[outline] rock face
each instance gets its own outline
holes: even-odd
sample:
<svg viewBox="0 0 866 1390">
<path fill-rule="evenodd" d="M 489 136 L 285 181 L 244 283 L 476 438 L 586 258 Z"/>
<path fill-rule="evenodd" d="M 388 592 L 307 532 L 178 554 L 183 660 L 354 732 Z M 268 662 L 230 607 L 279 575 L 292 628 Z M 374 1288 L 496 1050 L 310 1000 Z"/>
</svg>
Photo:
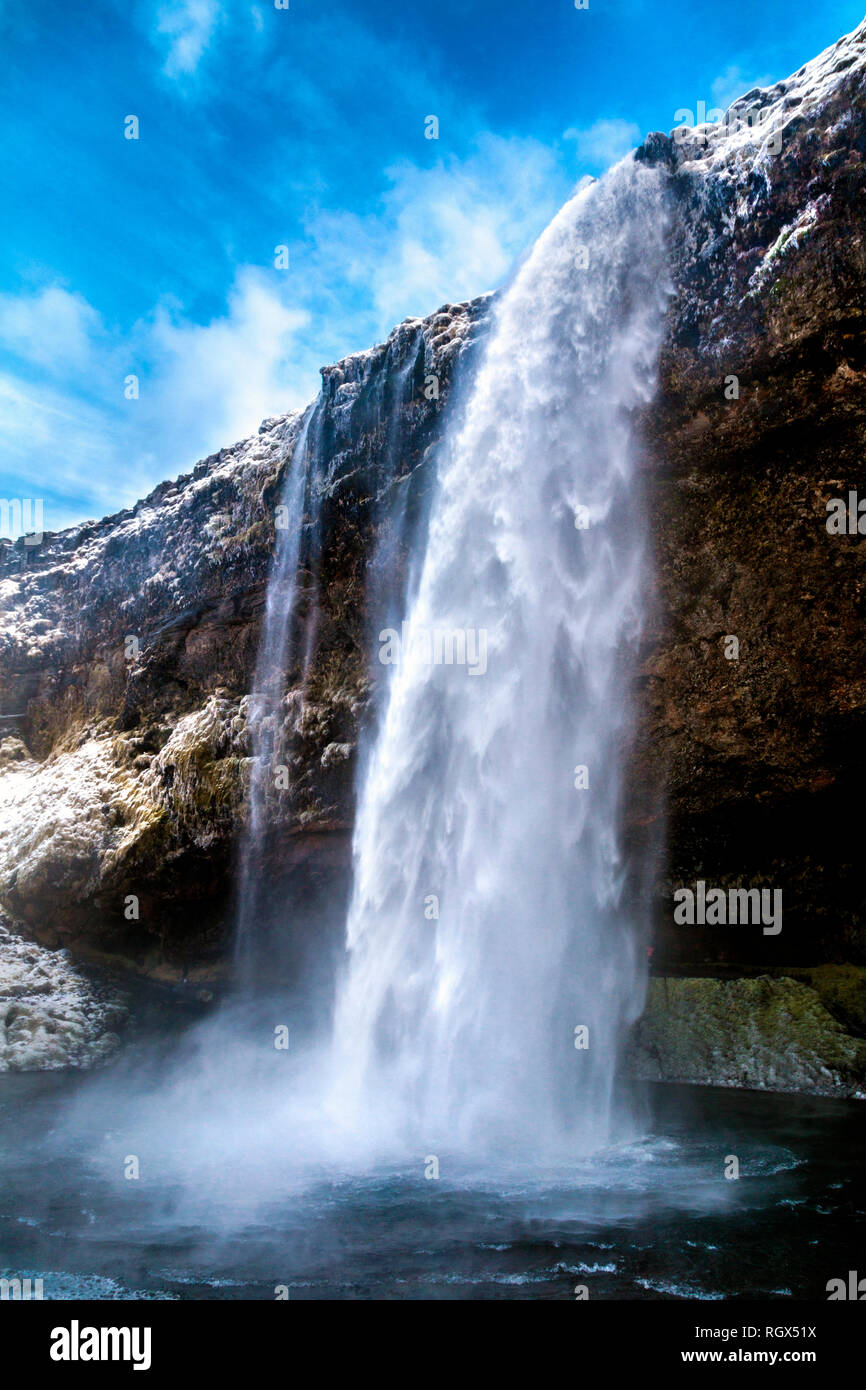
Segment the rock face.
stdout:
<svg viewBox="0 0 866 1390">
<path fill-rule="evenodd" d="M 866 1098 L 866 1040 L 851 1036 L 825 1006 L 817 989 L 787 977 L 775 979 L 762 976 L 728 980 L 700 978 L 652 978 L 645 1013 L 637 1029 L 627 1061 L 629 1072 L 638 1079 Z"/>
<path fill-rule="evenodd" d="M 735 102 L 726 128 L 707 126 L 684 132 L 685 140 L 652 137 L 641 153 L 670 165 L 676 212 L 671 246 L 674 288 L 658 398 L 647 424 L 659 577 L 658 603 L 644 668 L 645 718 L 635 790 L 663 786 L 668 807 L 669 872 L 660 915 L 670 923 L 669 888 L 702 878 L 722 889 L 740 883 L 784 890 L 784 960 L 862 959 L 866 943 L 856 813 L 863 783 L 866 646 L 863 617 L 866 552 L 862 535 L 828 534 L 827 503 L 856 489 L 865 497 L 866 245 L 863 216 L 866 197 L 866 26 L 862 26 L 784 82 Z M 760 959 L 768 944 L 760 936 L 688 930 L 663 936 L 662 957 L 676 960 Z M 725 659 L 728 636 L 738 638 L 739 659 Z"/>
<path fill-rule="evenodd" d="M 646 635 L 628 829 L 634 844 L 666 842 L 651 893 L 657 924 L 656 967 L 695 973 L 727 962 L 772 968 L 865 959 L 855 806 L 866 767 L 866 639 L 862 620 L 866 563 L 863 537 L 827 532 L 827 503 L 866 485 L 862 462 L 866 437 L 866 248 L 862 232 L 866 165 L 866 24 L 789 79 L 734 103 L 727 125 L 649 137 L 637 155 L 670 171 L 672 291 L 657 399 L 644 415 L 647 488 L 657 551 L 658 599 Z M 422 522 L 438 442 L 468 380 L 492 305 L 487 296 L 398 326 L 385 344 L 325 369 L 313 432 L 309 412 L 266 420 L 257 436 L 222 451 L 124 513 L 0 552 L 0 875 L 0 903 L 44 943 L 108 952 L 155 973 L 218 965 L 233 917 L 231 886 L 250 773 L 249 702 L 282 486 L 299 433 L 307 424 L 315 452 L 305 504 L 299 624 L 316 615 L 308 670 L 292 672 L 284 718 L 292 788 L 273 803 L 269 867 L 309 926 L 325 898 L 336 904 L 345 882 L 359 729 L 375 709 L 377 671 L 370 666 L 370 634 L 386 612 L 381 574 L 406 575 L 414 527 Z M 784 890 L 784 947 L 758 930 L 674 926 L 671 890 L 700 878 L 717 887 L 741 885 Z M 753 980 L 712 1007 L 758 1008 Z"/>
</svg>

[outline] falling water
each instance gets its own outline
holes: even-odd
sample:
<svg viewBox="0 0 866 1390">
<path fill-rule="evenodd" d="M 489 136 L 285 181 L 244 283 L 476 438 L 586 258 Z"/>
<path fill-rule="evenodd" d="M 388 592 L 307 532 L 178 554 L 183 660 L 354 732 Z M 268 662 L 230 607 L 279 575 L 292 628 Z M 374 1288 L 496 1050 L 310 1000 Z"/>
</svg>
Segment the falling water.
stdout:
<svg viewBox="0 0 866 1390">
<path fill-rule="evenodd" d="M 478 1149 L 593 1148 L 610 1136 L 618 1049 L 625 1027 L 640 1012 L 645 970 L 641 931 L 624 904 L 626 865 L 621 845 L 622 791 L 632 717 L 629 689 L 635 672 L 646 586 L 647 545 L 633 416 L 652 395 L 666 294 L 663 176 L 629 158 L 602 180 L 580 190 L 543 234 L 502 298 L 471 398 L 442 460 L 419 581 L 402 633 L 384 637 L 382 656 L 397 657 L 361 793 L 354 844 L 354 885 L 347 926 L 347 964 L 335 1011 L 333 1112 L 351 1127 L 377 1123 L 417 1142 Z"/>
<path fill-rule="evenodd" d="M 241 990 L 252 994 L 273 970 L 272 941 L 262 928 L 274 915 L 274 875 L 268 869 L 268 842 L 278 820 L 289 821 L 285 805 L 280 805 L 280 792 L 293 794 L 292 715 L 301 710 L 317 639 L 320 607 L 316 590 L 321 544 L 322 507 L 328 484 L 323 429 L 327 400 L 324 389 L 305 416 L 294 444 L 279 501 L 276 550 L 268 583 L 265 613 L 248 713 L 252 745 L 248 822 L 240 843 L 235 966 Z M 398 332 L 381 379 L 385 384 L 372 404 L 373 422 L 366 427 L 384 439 L 376 460 L 381 471 L 392 485 L 400 443 L 399 428 L 412 387 L 411 377 L 418 345 L 412 332 L 401 339 Z M 368 607 L 374 612 L 396 598 L 391 572 L 397 557 L 381 544 L 370 560 L 366 589 Z M 406 538 L 405 486 L 389 509 L 390 532 L 396 551 Z M 288 687 L 293 675 L 297 677 L 293 690 Z"/>
<path fill-rule="evenodd" d="M 240 847 L 238 924 L 235 939 L 236 966 L 242 981 L 251 979 L 257 956 L 257 930 L 269 888 L 260 871 L 274 787 L 274 775 L 284 734 L 285 679 L 298 657 L 296 624 L 301 570 L 312 527 L 305 526 L 305 505 L 310 494 L 310 477 L 321 397 L 305 416 L 290 459 L 277 516 L 275 557 L 268 585 L 264 623 L 249 706 L 252 753 L 248 822 Z M 302 638 L 307 655 L 302 664 L 307 668 L 310 631 Z M 313 611 L 308 616 L 308 630 L 316 618 Z"/>
</svg>

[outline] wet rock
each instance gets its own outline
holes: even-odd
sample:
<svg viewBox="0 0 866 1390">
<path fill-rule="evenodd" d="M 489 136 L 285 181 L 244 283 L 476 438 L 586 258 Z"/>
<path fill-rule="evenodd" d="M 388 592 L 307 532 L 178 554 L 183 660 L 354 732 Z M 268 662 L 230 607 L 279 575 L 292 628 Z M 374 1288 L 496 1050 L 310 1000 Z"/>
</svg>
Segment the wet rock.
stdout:
<svg viewBox="0 0 866 1390">
<path fill-rule="evenodd" d="M 850 1036 L 823 1004 L 816 990 L 793 979 L 762 977 L 744 979 L 652 978 L 645 1013 L 636 1030 L 626 1062 L 626 1069 L 638 1079 L 849 1097 L 866 1098 L 866 1040 Z"/>
</svg>

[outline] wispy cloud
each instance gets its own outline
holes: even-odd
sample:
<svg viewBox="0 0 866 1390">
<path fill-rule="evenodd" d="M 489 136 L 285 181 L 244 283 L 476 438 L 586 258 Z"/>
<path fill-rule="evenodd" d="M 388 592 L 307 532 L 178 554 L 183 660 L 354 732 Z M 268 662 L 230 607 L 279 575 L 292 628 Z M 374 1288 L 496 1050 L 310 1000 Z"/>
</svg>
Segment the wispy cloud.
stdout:
<svg viewBox="0 0 866 1390">
<path fill-rule="evenodd" d="M 314 372 L 307 368 L 293 384 L 292 377 L 301 356 L 298 334 L 309 323 L 308 311 L 288 305 L 276 284 L 260 268 L 242 267 L 229 293 L 225 312 L 204 324 L 193 323 L 174 307 L 162 302 L 127 334 L 108 332 L 98 313 L 80 297 L 52 284 L 34 293 L 0 296 L 0 330 L 5 340 L 0 380 L 0 442 L 3 454 L 3 495 L 37 496 L 46 500 L 46 525 L 51 529 L 132 503 L 161 479 L 190 466 L 195 459 L 253 431 L 264 415 L 305 403 L 313 391 Z M 128 400 L 123 385 L 130 373 L 138 376 L 138 396 Z"/>
<path fill-rule="evenodd" d="M 407 315 L 425 315 L 446 300 L 461 300 L 497 286 L 568 194 L 568 184 L 552 150 L 532 140 L 509 140 L 487 134 L 465 161 L 446 157 L 426 170 L 405 160 L 387 170 L 390 186 L 375 211 L 364 218 L 351 213 L 321 213 L 309 225 L 317 276 L 363 289 L 363 314 L 368 333 L 380 335 Z"/>
<path fill-rule="evenodd" d="M 196 459 L 255 431 L 262 418 L 304 405 L 316 394 L 319 366 L 380 339 L 403 317 L 430 313 L 443 302 L 471 297 L 500 283 L 571 190 L 553 151 L 537 142 L 484 135 L 466 160 L 445 156 L 428 169 L 404 160 L 387 170 L 388 189 L 367 215 L 321 210 L 309 213 L 303 236 L 291 245 L 290 269 L 239 264 L 222 307 L 202 323 L 180 301 L 164 297 L 126 331 L 108 326 L 92 304 L 57 283 L 0 297 L 0 330 L 8 348 L 0 363 L 0 433 L 9 474 L 21 495 L 55 497 L 45 516 L 50 529 L 133 502 L 163 478 L 189 468 Z M 139 398 L 126 401 L 122 383 L 131 372 L 139 377 Z M 63 499 L 79 496 L 80 504 L 72 510 Z"/>
<path fill-rule="evenodd" d="M 148 434 L 165 450 L 171 446 L 169 430 L 188 446 L 194 438 L 196 450 L 210 451 L 252 432 L 265 415 L 305 404 L 313 387 L 308 370 L 293 382 L 293 369 L 306 352 L 300 333 L 310 323 L 309 311 L 291 304 L 287 293 L 279 288 L 277 271 L 271 276 L 256 267 L 242 267 L 230 292 L 225 313 L 201 326 L 160 305 L 151 323 L 140 325 L 142 355 L 153 363 L 140 403 L 149 423 Z"/>
<path fill-rule="evenodd" d="M 736 99 L 756 87 L 770 86 L 774 80 L 768 73 L 754 75 L 754 69 L 745 69 L 737 65 L 730 65 L 711 84 L 711 94 L 713 106 L 726 110 Z"/>
<path fill-rule="evenodd" d="M 114 511 L 131 499 L 120 484 L 122 441 L 107 409 L 92 406 L 73 391 L 41 385 L 37 387 L 11 373 L 0 371 L 0 446 L 3 456 L 2 495 L 42 499 L 45 504 L 45 527 L 54 530 L 84 518 Z"/>
<path fill-rule="evenodd" d="M 81 295 L 70 293 L 60 285 L 49 285 L 31 293 L 0 295 L 0 337 L 6 350 L 30 363 L 56 370 L 83 365 L 90 355 L 93 339 L 100 331 L 99 316 Z"/>
<path fill-rule="evenodd" d="M 193 74 L 224 17 L 223 7 L 219 0 L 172 0 L 159 6 L 155 15 L 154 38 L 166 51 L 164 71 L 171 79 Z"/>
<path fill-rule="evenodd" d="M 600 119 L 584 129 L 572 127 L 563 132 L 563 138 L 574 142 L 578 163 L 601 171 L 619 160 L 641 141 L 641 127 L 634 122 L 621 119 Z"/>
</svg>

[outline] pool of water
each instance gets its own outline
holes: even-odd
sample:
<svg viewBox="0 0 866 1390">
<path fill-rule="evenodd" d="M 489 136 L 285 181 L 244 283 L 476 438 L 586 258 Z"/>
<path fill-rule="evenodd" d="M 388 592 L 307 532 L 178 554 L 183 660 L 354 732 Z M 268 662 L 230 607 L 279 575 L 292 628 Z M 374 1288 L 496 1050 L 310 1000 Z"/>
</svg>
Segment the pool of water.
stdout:
<svg viewBox="0 0 866 1390">
<path fill-rule="evenodd" d="M 0 1076 L 0 1275 L 43 1279 L 44 1298 L 153 1299 L 575 1299 L 584 1287 L 591 1299 L 825 1299 L 826 1282 L 864 1264 L 864 1110 L 857 1102 L 682 1087 L 649 1087 L 645 1136 L 569 1164 L 483 1162 L 439 1155 L 439 1178 L 424 1176 L 424 1164 L 370 1162 L 354 1174 L 332 1163 L 306 1172 L 303 1184 L 293 1180 L 291 1137 L 283 1127 L 248 1138 L 260 1151 L 251 1157 L 239 1132 L 217 1191 L 174 1164 L 152 1166 L 135 1180 L 109 1175 L 96 1155 L 131 1100 L 101 1074 L 60 1073 Z M 272 1180 L 254 1203 L 244 1201 L 256 1164 L 267 1165 Z M 726 1179 L 730 1155 L 738 1158 L 739 1178 Z M 238 1120 L 230 1112 L 223 1117 L 226 1131 Z"/>
</svg>

